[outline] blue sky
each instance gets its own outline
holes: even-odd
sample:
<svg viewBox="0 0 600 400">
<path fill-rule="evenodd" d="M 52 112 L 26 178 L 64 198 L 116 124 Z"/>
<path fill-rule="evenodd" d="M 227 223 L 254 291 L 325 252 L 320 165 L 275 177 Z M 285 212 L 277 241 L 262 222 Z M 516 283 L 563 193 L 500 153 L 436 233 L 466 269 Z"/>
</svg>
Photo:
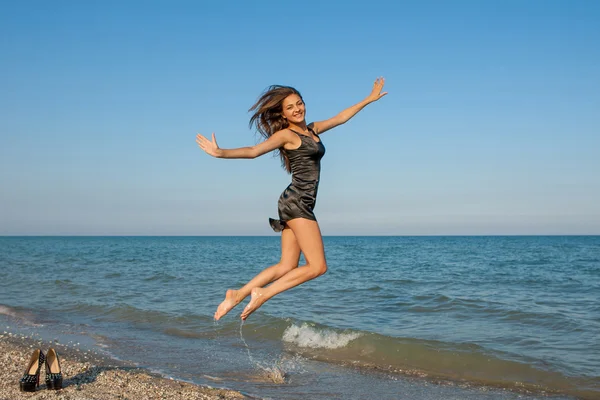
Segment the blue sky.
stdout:
<svg viewBox="0 0 600 400">
<path fill-rule="evenodd" d="M 1 1 L 0 5 L 0 235 L 273 235 L 267 218 L 277 216 L 277 199 L 291 179 L 270 154 L 254 160 L 225 160 L 208 157 L 196 146 L 194 134 L 215 132 L 221 148 L 255 145 L 259 137 L 248 128 L 249 108 L 265 88 L 273 83 L 299 88 L 307 104 L 308 121 L 326 119 L 366 97 L 376 76 L 385 76 L 388 96 L 366 108 L 351 121 L 321 136 L 326 148 L 316 214 L 325 235 L 600 234 L 600 2 L 591 1 L 438 1 L 300 2 L 106 1 Z"/>
</svg>

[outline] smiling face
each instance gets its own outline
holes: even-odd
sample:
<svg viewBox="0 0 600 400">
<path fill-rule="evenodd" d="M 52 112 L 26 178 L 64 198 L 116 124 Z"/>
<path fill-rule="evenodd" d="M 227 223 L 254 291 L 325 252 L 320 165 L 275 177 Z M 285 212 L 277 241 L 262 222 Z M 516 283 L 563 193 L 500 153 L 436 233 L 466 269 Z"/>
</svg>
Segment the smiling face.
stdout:
<svg viewBox="0 0 600 400">
<path fill-rule="evenodd" d="M 289 123 L 296 124 L 302 124 L 305 120 L 305 105 L 302 99 L 299 95 L 295 94 L 291 94 L 284 99 L 282 103 L 282 112 L 283 116 Z"/>
</svg>

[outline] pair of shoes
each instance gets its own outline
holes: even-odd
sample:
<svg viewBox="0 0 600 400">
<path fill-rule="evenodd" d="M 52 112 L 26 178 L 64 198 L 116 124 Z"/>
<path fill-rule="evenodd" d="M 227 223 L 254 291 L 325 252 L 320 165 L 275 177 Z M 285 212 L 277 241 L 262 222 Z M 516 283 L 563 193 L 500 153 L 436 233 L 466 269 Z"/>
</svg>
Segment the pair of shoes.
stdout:
<svg viewBox="0 0 600 400">
<path fill-rule="evenodd" d="M 45 381 L 47 389 L 57 390 L 62 388 L 62 383 L 63 379 L 59 359 L 56 351 L 51 347 L 46 355 L 39 349 L 34 350 L 29 363 L 20 381 L 20 390 L 26 392 L 35 392 L 40 382 L 40 371 L 43 363 L 45 365 L 46 374 Z"/>
</svg>

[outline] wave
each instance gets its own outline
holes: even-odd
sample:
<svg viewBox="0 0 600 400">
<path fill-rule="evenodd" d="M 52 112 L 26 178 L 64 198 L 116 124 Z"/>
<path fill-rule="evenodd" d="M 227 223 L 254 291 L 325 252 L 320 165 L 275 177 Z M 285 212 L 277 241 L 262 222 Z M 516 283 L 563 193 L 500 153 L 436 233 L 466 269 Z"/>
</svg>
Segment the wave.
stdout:
<svg viewBox="0 0 600 400">
<path fill-rule="evenodd" d="M 305 323 L 300 326 L 292 325 L 285 330 L 281 339 L 285 342 L 294 344 L 306 348 L 311 348 L 316 349 L 320 348 L 331 349 L 335 349 L 345 347 L 350 342 L 362 336 L 362 334 L 357 332 L 344 333 L 344 332 L 339 333 L 330 329 L 324 329 L 320 330 L 313 327 L 306 323 Z"/>
<path fill-rule="evenodd" d="M 0 314 L 8 317 L 22 324 L 30 326 L 39 327 L 44 326 L 35 322 L 32 314 L 28 311 L 15 308 L 0 304 Z"/>
<path fill-rule="evenodd" d="M 575 376 L 567 370 L 563 370 L 557 365 L 550 365 L 547 361 L 522 355 L 490 350 L 474 343 L 457 343 L 390 336 L 361 330 L 341 329 L 308 321 L 300 321 L 257 314 L 253 320 L 244 322 L 244 337 L 268 343 L 279 343 L 286 352 L 306 358 L 350 367 L 424 378 L 435 381 L 506 388 L 510 390 L 567 394 L 584 399 L 600 398 L 600 376 Z M 139 328 L 161 332 L 167 336 L 191 339 L 211 339 L 215 337 L 236 337 L 241 333 L 239 320 L 225 320 L 215 324 L 211 317 L 203 315 L 178 315 L 166 312 L 144 310 L 125 304 L 106 306 L 78 304 L 72 306 L 71 310 L 91 316 L 98 321 L 128 322 Z M 513 318 L 517 316 L 509 313 L 507 317 Z M 436 301 L 448 301 L 438 297 Z M 6 314 L 12 310 L 3 310 Z"/>
<path fill-rule="evenodd" d="M 16 310 L 10 307 L 2 305 L 0 305 L 0 314 L 15 318 L 17 318 L 20 316 L 19 315 L 16 311 Z"/>
<path fill-rule="evenodd" d="M 598 398 L 600 394 L 600 376 L 582 376 L 576 377 L 551 369 L 544 361 L 517 355 L 491 351 L 473 343 L 454 343 L 387 336 L 369 332 L 352 330 L 341 330 L 330 327 L 307 322 L 294 322 L 278 320 L 280 339 L 286 351 L 311 359 L 359 368 L 383 371 L 387 373 L 415 376 L 439 382 L 457 383 L 506 388 L 517 391 L 541 393 L 559 393 L 571 395 L 584 399 Z M 272 334 L 273 326 L 267 327 L 256 325 L 249 331 L 253 332 L 253 336 L 260 337 L 263 332 Z"/>
<path fill-rule="evenodd" d="M 164 283 L 180 279 L 178 277 L 164 273 L 165 272 L 160 272 L 146 278 L 142 279 L 147 282 L 151 282 L 155 281 L 159 282 Z"/>
<path fill-rule="evenodd" d="M 110 306 L 79 303 L 68 307 L 65 311 L 80 313 L 91 317 L 99 321 L 118 322 L 123 322 L 135 324 L 145 324 L 150 329 L 162 330 L 166 327 L 177 326 L 190 326 L 195 329 L 202 329 L 209 326 L 212 319 L 205 316 L 197 315 L 179 315 L 166 312 L 151 310 L 146 310 L 126 304 L 118 304 Z"/>
<path fill-rule="evenodd" d="M 309 359 L 357 368 L 381 371 L 392 374 L 414 376 L 437 382 L 467 384 L 501 388 L 524 392 L 566 394 L 585 399 L 596 399 L 600 397 L 600 376 L 575 376 L 543 360 L 522 355 L 490 350 L 474 343 L 456 343 L 389 336 L 366 331 L 336 328 L 312 322 L 270 317 L 263 314 L 244 324 L 244 335 L 247 339 L 280 342 L 286 352 Z M 200 332 L 193 329 L 172 328 L 164 332 L 170 335 L 189 338 L 207 338 L 211 336 L 208 332 Z M 239 335 L 239 322 L 232 321 L 217 324 L 218 335 L 235 336 Z"/>
</svg>

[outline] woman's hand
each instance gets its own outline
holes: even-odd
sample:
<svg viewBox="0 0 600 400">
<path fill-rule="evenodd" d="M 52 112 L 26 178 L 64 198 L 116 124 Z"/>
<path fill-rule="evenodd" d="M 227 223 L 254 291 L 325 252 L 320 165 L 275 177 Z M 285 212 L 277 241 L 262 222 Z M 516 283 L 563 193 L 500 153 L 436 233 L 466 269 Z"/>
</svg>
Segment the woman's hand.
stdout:
<svg viewBox="0 0 600 400">
<path fill-rule="evenodd" d="M 201 134 L 197 134 L 196 138 L 196 142 L 197 142 L 200 148 L 208 154 L 214 157 L 220 157 L 221 150 L 218 146 L 214 133 L 212 133 L 212 141 L 209 140 Z"/>
<path fill-rule="evenodd" d="M 385 81 L 386 80 L 382 77 L 378 77 L 374 83 L 373 88 L 371 93 L 367 98 L 368 102 L 373 102 L 378 100 L 387 94 L 389 92 L 385 92 L 381 93 L 381 91 L 383 88 Z"/>
</svg>

